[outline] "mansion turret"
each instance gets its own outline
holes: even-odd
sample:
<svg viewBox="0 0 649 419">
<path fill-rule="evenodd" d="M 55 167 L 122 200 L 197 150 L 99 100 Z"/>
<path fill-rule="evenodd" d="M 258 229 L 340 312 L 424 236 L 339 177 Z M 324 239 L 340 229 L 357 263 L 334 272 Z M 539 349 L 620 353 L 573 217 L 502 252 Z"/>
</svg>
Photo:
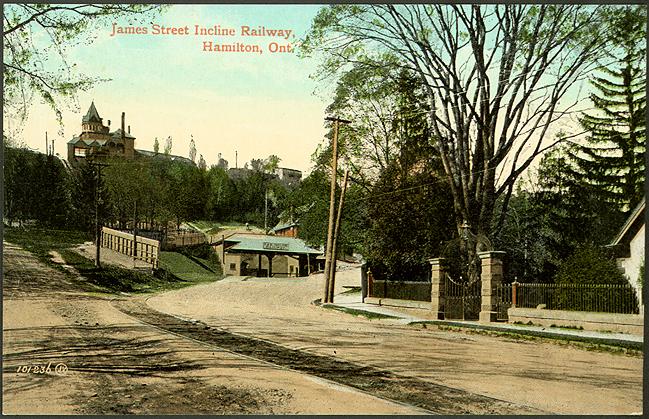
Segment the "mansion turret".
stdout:
<svg viewBox="0 0 649 419">
<path fill-rule="evenodd" d="M 108 120 L 108 125 L 104 127 L 102 118 L 99 115 L 93 101 L 85 116 L 82 119 L 82 131 L 80 135 L 75 137 L 68 142 L 68 162 L 73 163 L 89 157 L 108 157 L 119 156 L 124 158 L 131 159 L 135 157 L 135 137 L 130 134 L 130 126 L 125 130 L 125 113 L 122 111 L 121 120 L 121 128 L 110 133 L 110 120 Z"/>
</svg>

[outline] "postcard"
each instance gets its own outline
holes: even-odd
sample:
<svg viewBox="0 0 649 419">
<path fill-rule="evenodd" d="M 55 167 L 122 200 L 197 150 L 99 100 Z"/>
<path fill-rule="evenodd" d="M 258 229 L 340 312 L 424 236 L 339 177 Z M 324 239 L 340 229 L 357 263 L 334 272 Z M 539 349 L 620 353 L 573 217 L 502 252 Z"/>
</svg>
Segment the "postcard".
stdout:
<svg viewBox="0 0 649 419">
<path fill-rule="evenodd" d="M 643 414 L 646 103 L 646 5 L 508 4 L 44 4 L 3 4 L 3 361 L 3 414 L 114 415 L 398 415 Z"/>
</svg>

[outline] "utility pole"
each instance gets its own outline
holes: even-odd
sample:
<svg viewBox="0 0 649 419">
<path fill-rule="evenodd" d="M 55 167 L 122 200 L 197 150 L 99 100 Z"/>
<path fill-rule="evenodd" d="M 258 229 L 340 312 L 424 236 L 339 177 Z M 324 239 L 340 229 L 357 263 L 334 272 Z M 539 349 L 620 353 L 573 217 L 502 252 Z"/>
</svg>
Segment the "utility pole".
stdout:
<svg viewBox="0 0 649 419">
<path fill-rule="evenodd" d="M 107 164 L 98 162 L 92 162 L 88 164 L 91 164 L 95 169 L 95 177 L 96 175 L 95 184 L 95 237 L 96 253 L 95 266 L 99 268 L 101 267 L 100 258 L 101 236 L 101 229 L 99 217 L 99 203 L 100 205 L 99 187 L 101 180 L 101 168 L 108 166 Z"/>
<path fill-rule="evenodd" d="M 265 196 L 265 204 L 264 223 L 264 233 L 268 235 L 267 222 L 268 202 L 268 190 L 266 187 Z"/>
<path fill-rule="evenodd" d="M 329 303 L 329 280 L 332 261 L 333 232 L 335 213 L 335 195 L 337 171 L 337 147 L 339 123 L 351 123 L 351 121 L 346 120 L 336 117 L 326 117 L 325 120 L 332 121 L 334 122 L 334 133 L 332 141 L 332 170 L 330 192 L 329 219 L 325 260 L 325 273 L 324 271 L 325 283 L 323 294 L 322 303 Z"/>
<path fill-rule="evenodd" d="M 45 138 L 46 144 L 45 149 L 46 155 L 49 155 L 49 151 L 50 149 L 48 139 L 48 134 L 46 130 L 45 134 Z"/>
<path fill-rule="evenodd" d="M 138 199 L 134 200 L 134 209 L 133 230 L 133 246 L 132 253 L 134 260 L 134 267 L 136 266 L 137 252 L 137 200 Z"/>
<path fill-rule="evenodd" d="M 330 272 L 328 280 L 328 302 L 333 303 L 334 301 L 334 294 L 336 266 L 337 242 L 339 232 L 344 199 L 348 180 L 349 170 L 346 169 L 343 182 L 343 186 L 341 191 L 334 229 L 332 249 L 332 256 L 330 266 Z"/>
</svg>

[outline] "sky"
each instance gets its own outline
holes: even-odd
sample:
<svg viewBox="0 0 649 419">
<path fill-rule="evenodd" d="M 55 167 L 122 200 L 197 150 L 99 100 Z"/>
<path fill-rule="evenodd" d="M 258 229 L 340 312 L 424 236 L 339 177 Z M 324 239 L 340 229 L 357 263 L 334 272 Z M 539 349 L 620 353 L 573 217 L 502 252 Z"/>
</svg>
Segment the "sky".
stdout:
<svg viewBox="0 0 649 419">
<path fill-rule="evenodd" d="M 173 139 L 172 154 L 189 156 L 190 138 L 194 139 L 198 155 L 202 154 L 208 165 L 217 163 L 219 154 L 229 162 L 230 167 L 241 167 L 252 159 L 263 159 L 274 153 L 280 158 L 280 166 L 301 170 L 306 176 L 312 167 L 311 155 L 324 140 L 326 108 L 332 85 L 324 86 L 309 78 L 317 72 L 317 61 L 290 53 L 270 52 L 271 44 L 278 48 L 292 46 L 307 33 L 321 5 L 173 5 L 151 20 L 137 24 L 124 19 L 106 22 L 91 35 L 92 42 L 71 47 L 66 55 L 79 73 L 111 80 L 94 85 L 89 91 L 78 93 L 78 108 L 64 110 L 62 135 L 53 111 L 43 104 L 34 103 L 29 117 L 16 139 L 34 150 L 45 151 L 45 132 L 55 143 L 55 152 L 67 158 L 66 142 L 81 132 L 81 119 L 93 101 L 105 125 L 111 120 L 111 131 L 120 127 L 121 112 L 126 112 L 126 122 L 135 138 L 136 149 L 152 150 L 157 137 L 162 148 L 168 135 Z M 238 42 L 257 47 L 264 52 L 211 52 L 203 50 L 205 42 L 233 44 Z M 558 131 L 575 132 L 577 124 L 573 118 L 554 124 L 545 136 L 551 142 Z M 234 36 L 194 35 L 195 26 L 234 31 Z M 242 36 L 244 26 L 249 31 L 282 30 L 282 36 Z M 188 29 L 189 35 L 154 34 L 154 27 Z M 569 102 L 578 97 L 584 99 L 587 93 L 580 90 L 583 84 L 575 84 L 564 100 Z M 135 27 L 146 28 L 147 34 L 113 34 L 117 27 L 124 29 Z"/>
<path fill-rule="evenodd" d="M 111 120 L 111 131 L 120 127 L 121 111 L 126 113 L 126 122 L 136 139 L 136 149 L 152 150 L 156 136 L 162 149 L 168 135 L 173 139 L 172 154 L 188 157 L 190 138 L 194 139 L 198 155 L 202 154 L 209 165 L 217 163 L 219 152 L 234 168 L 236 152 L 238 168 L 254 158 L 265 158 L 275 153 L 281 160 L 279 165 L 308 172 L 312 166 L 311 155 L 324 137 L 325 99 L 313 93 L 319 85 L 308 77 L 315 72 L 317 63 L 290 52 L 271 52 L 271 48 L 292 46 L 305 34 L 321 5 L 244 5 L 232 6 L 210 5 L 174 5 L 149 22 L 138 24 L 122 19 L 113 21 L 119 27 L 137 26 L 147 28 L 147 34 L 115 34 L 111 22 L 97 29 L 91 44 L 75 46 L 68 51 L 67 57 L 80 73 L 109 79 L 78 95 L 78 108 L 63 112 L 64 131 L 62 136 L 54 113 L 45 104 L 35 103 L 18 139 L 33 149 L 45 151 L 45 131 L 50 139 L 55 138 L 55 152 L 67 158 L 66 142 L 81 132 L 81 119 L 93 101 L 105 125 Z M 204 41 L 218 43 L 258 45 L 262 52 L 203 52 Z M 195 25 L 207 28 L 234 29 L 235 36 L 194 35 Z M 188 28 L 189 35 L 154 34 L 154 24 L 165 27 Z M 269 30 L 291 30 L 291 36 L 251 36 L 262 27 Z M 249 26 L 248 36 L 241 36 L 242 26 Z"/>
</svg>

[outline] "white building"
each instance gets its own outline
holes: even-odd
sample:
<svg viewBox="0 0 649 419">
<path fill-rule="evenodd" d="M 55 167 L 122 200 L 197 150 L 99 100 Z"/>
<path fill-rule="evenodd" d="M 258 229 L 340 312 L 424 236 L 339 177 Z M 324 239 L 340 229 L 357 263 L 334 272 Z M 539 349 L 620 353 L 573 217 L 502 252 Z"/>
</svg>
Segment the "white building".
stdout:
<svg viewBox="0 0 649 419">
<path fill-rule="evenodd" d="M 631 213 L 629 217 L 612 243 L 611 246 L 616 248 L 618 265 L 623 271 L 629 282 L 635 288 L 641 308 L 643 304 L 642 293 L 640 282 L 640 269 L 644 262 L 645 248 L 645 198 L 640 203 Z"/>
</svg>

